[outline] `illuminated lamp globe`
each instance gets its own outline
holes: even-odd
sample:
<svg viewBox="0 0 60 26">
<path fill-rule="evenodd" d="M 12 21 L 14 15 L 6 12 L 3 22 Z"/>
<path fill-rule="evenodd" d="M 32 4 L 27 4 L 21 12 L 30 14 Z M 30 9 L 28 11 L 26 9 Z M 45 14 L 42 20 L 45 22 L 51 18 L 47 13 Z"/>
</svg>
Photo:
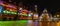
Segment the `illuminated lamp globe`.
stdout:
<svg viewBox="0 0 60 26">
<path fill-rule="evenodd" d="M 12 10 L 10 9 L 10 11 L 14 11 Z"/>
<path fill-rule="evenodd" d="M 28 16 L 31 16 L 31 14 L 28 14 Z"/>
<path fill-rule="evenodd" d="M 60 15 L 57 15 L 58 18 Z"/>
<path fill-rule="evenodd" d="M 22 10 L 22 8 L 18 9 L 21 10 Z"/>
</svg>

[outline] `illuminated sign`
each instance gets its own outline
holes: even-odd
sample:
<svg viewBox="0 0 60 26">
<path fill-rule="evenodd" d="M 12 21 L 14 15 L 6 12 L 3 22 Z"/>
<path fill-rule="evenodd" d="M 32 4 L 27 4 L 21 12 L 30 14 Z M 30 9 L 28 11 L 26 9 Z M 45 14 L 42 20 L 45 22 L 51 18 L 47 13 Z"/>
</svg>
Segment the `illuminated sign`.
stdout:
<svg viewBox="0 0 60 26">
<path fill-rule="evenodd" d="M 12 12 L 5 10 L 4 9 L 3 13 L 10 14 L 17 14 L 17 12 Z"/>
<path fill-rule="evenodd" d="M 0 13 L 2 13 L 2 6 L 0 6 Z"/>
</svg>

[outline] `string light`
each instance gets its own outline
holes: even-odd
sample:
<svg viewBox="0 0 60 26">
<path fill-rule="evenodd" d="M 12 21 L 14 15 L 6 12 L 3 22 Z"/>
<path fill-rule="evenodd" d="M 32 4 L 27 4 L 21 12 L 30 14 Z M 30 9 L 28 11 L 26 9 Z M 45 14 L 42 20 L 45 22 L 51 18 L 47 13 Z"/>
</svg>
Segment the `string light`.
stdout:
<svg viewBox="0 0 60 26">
<path fill-rule="evenodd" d="M 10 13 L 8 10 L 7 13 Z"/>
<path fill-rule="evenodd" d="M 4 9 L 3 13 L 12 14 L 18 14 L 16 12 L 12 12 L 5 10 Z"/>
<path fill-rule="evenodd" d="M 3 11 L 4 14 L 6 11 Z"/>
</svg>

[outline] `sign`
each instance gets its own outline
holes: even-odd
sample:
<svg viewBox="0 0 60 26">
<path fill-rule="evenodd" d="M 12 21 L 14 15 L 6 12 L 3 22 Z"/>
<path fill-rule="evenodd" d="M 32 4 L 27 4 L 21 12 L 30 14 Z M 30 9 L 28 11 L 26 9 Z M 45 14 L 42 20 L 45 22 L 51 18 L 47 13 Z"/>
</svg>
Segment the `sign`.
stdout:
<svg viewBox="0 0 60 26">
<path fill-rule="evenodd" d="M 5 10 L 4 9 L 3 13 L 10 14 L 17 14 L 17 12 L 12 12 Z"/>
<path fill-rule="evenodd" d="M 2 6 L 0 6 L 0 13 L 2 13 Z"/>
</svg>

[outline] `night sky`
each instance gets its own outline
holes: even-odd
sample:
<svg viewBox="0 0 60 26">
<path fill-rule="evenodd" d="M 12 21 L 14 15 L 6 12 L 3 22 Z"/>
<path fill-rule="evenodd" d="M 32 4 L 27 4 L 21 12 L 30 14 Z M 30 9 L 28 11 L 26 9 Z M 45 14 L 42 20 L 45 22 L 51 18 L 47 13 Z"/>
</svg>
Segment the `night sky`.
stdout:
<svg viewBox="0 0 60 26">
<path fill-rule="evenodd" d="M 54 14 L 57 12 L 60 12 L 59 9 L 60 11 L 60 4 L 58 0 L 54 1 L 56 0 L 52 1 L 54 0 L 47 0 L 49 1 L 45 0 L 25 0 L 24 3 L 24 5 L 31 6 L 32 6 L 34 10 L 34 7 L 33 7 L 35 4 L 38 5 L 38 11 L 40 15 L 45 7 L 47 9 L 49 13 Z M 27 3 L 28 2 L 30 3 Z M 31 7 L 31 9 L 32 9 L 32 8 Z"/>
<path fill-rule="evenodd" d="M 34 10 L 34 5 L 38 5 L 38 9 L 37 9 L 39 14 L 41 14 L 44 8 L 46 8 L 47 9 L 49 13 L 54 14 L 57 12 L 60 12 L 59 9 L 60 11 L 60 2 L 57 0 L 22 0 L 23 4 L 24 5 L 29 8 L 27 9 L 30 10 Z M 12 1 L 17 3 L 17 6 L 19 4 L 20 0 L 12 0 Z M 13 3 L 12 2 L 12 4 L 13 4 Z"/>
</svg>

